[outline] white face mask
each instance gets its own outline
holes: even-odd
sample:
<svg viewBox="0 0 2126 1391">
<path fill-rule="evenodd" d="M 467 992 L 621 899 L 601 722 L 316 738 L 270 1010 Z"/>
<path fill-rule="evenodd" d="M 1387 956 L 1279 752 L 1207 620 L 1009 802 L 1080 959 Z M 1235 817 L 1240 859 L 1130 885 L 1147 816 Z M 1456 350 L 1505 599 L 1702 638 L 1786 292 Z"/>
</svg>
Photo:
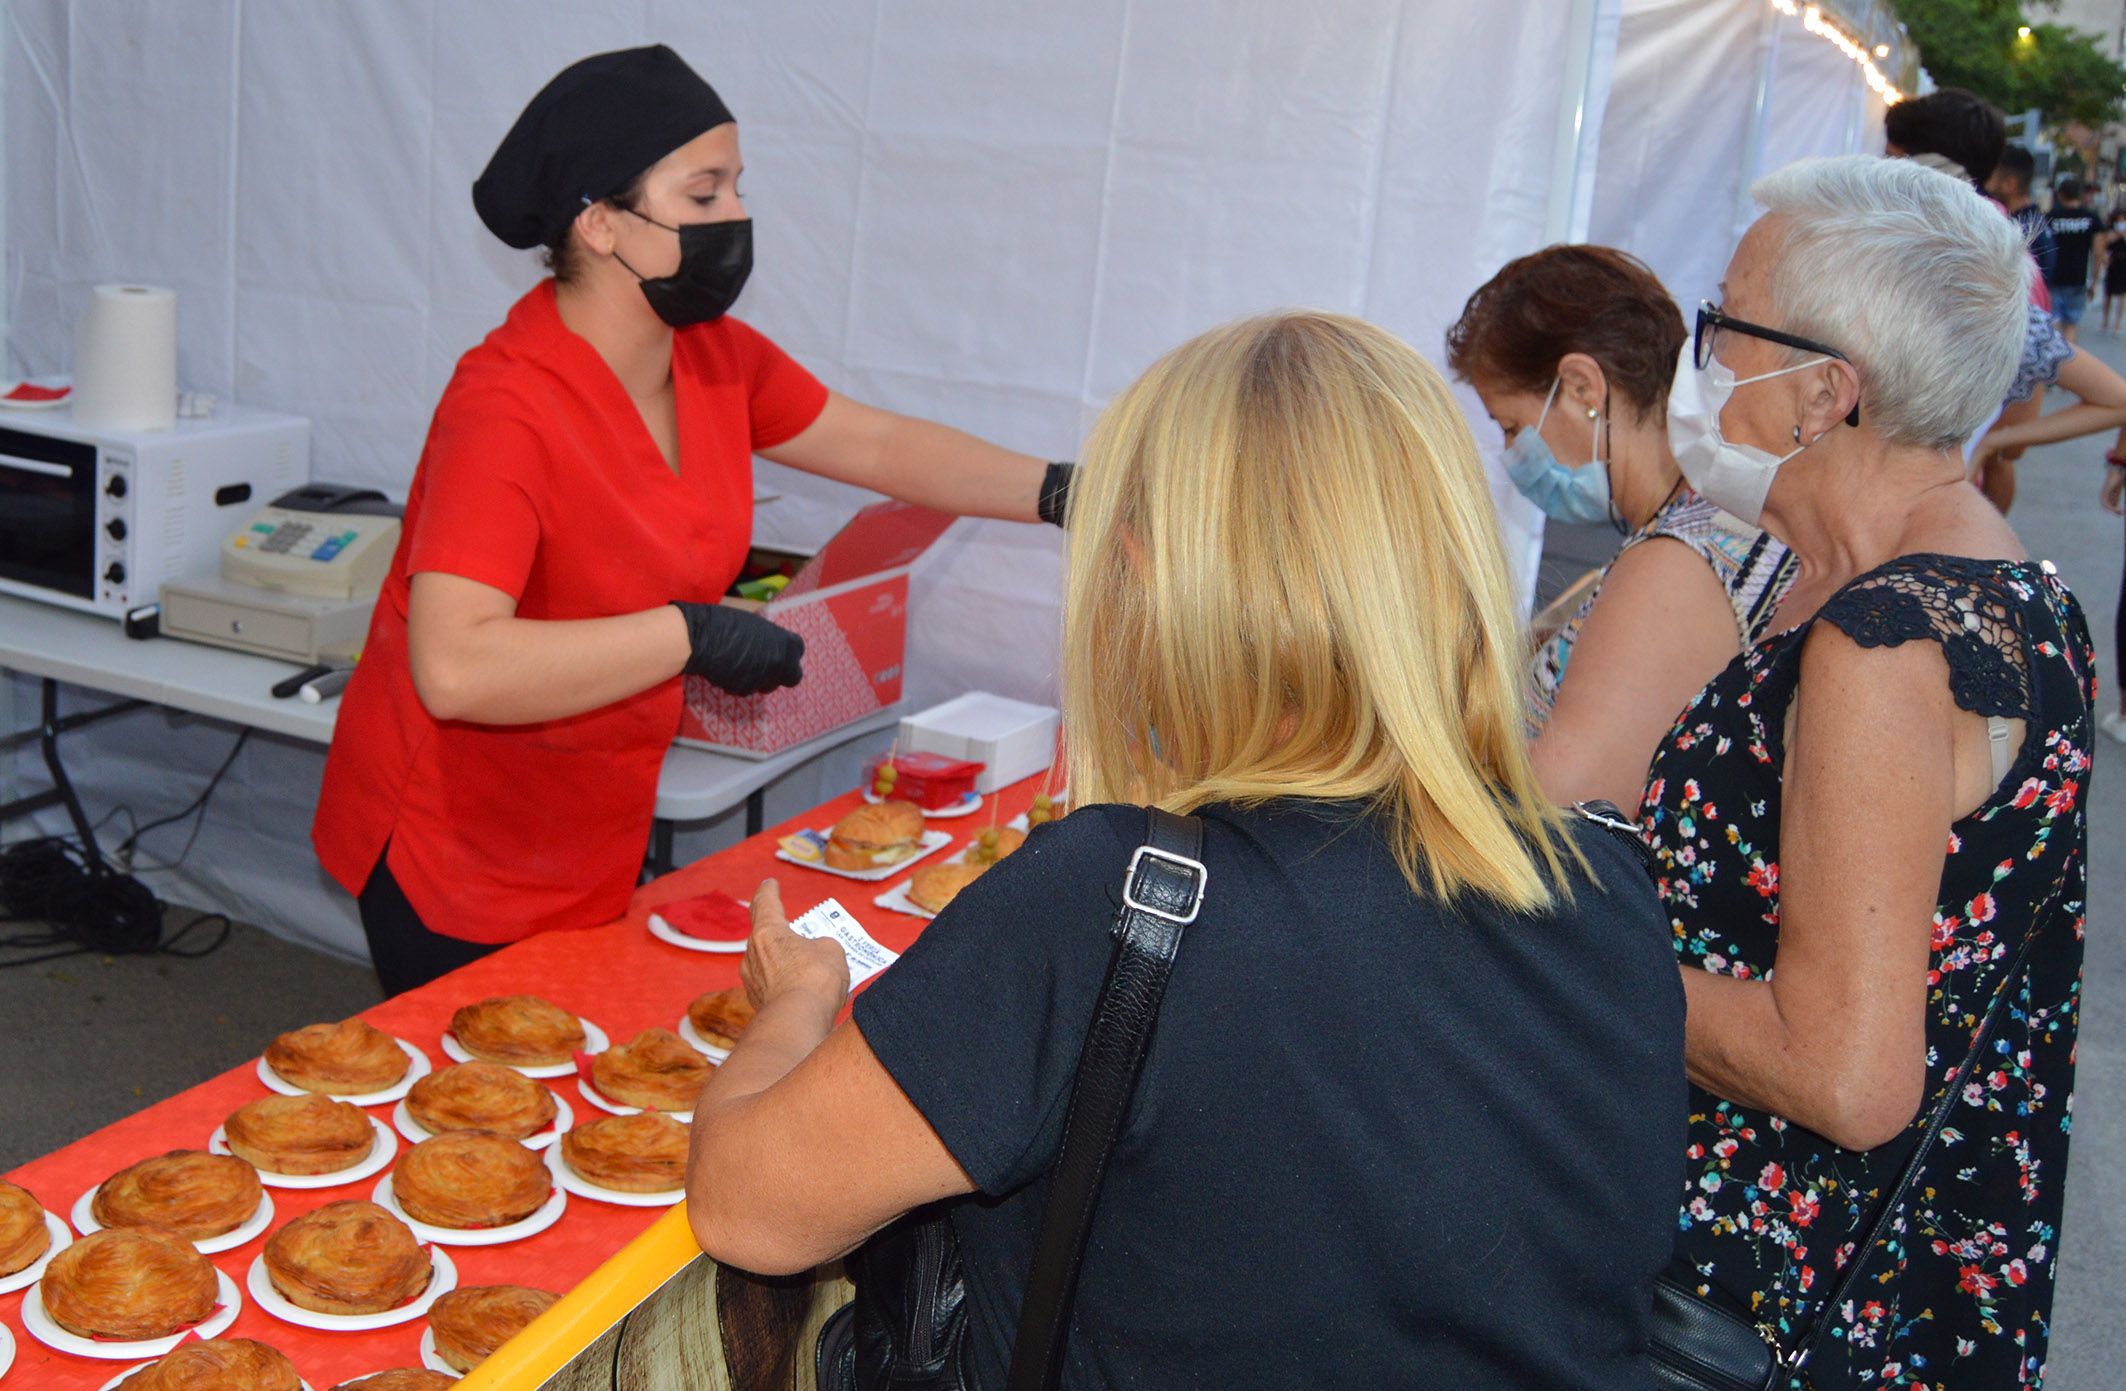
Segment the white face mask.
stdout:
<svg viewBox="0 0 2126 1391">
<path fill-rule="evenodd" d="M 1667 427 L 1671 449 L 1686 480 L 1704 498 L 1753 527 L 1760 524 L 1764 504 L 1777 469 L 1816 441 L 1805 443 L 1783 456 L 1723 439 L 1719 414 L 1736 388 L 1811 368 L 1831 358 L 1823 357 L 1738 381 L 1716 355 L 1702 371 L 1695 366 L 1692 346 L 1686 342 L 1680 353 L 1668 403 Z"/>
</svg>

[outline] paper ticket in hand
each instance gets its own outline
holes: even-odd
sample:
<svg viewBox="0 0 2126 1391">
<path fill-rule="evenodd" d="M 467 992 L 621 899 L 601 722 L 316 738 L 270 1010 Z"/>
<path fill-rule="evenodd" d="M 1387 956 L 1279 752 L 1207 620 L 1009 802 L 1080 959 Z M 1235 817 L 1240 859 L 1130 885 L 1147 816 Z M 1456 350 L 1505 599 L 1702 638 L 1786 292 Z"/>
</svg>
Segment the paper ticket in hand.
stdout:
<svg viewBox="0 0 2126 1391">
<path fill-rule="evenodd" d="M 847 959 L 851 990 L 855 989 L 898 959 L 898 954 L 877 943 L 866 931 L 835 899 L 829 898 L 790 923 L 791 930 L 804 938 L 835 940 L 843 949 Z"/>
</svg>

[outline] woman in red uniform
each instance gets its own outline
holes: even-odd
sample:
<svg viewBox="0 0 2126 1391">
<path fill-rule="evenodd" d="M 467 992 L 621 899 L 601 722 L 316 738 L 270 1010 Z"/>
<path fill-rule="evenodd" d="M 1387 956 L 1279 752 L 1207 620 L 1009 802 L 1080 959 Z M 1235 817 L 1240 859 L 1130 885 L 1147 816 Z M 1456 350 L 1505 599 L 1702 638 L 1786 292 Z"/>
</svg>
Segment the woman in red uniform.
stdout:
<svg viewBox="0 0 2126 1391">
<path fill-rule="evenodd" d="M 527 105 L 472 190 L 481 221 L 511 247 L 546 247 L 553 270 L 458 367 L 440 402 L 408 496 L 403 534 L 330 750 L 313 838 L 326 871 L 355 895 L 381 982 L 394 994 L 530 933 L 609 920 L 625 908 L 647 838 L 662 757 L 680 722 L 682 673 L 746 695 L 797 682 L 803 642 L 760 617 L 717 605 L 749 550 L 752 455 L 963 515 L 1059 522 L 1070 469 L 835 395 L 759 333 L 726 314 L 752 264 L 736 124 L 714 91 L 667 47 L 594 55 L 564 70 Z"/>
</svg>

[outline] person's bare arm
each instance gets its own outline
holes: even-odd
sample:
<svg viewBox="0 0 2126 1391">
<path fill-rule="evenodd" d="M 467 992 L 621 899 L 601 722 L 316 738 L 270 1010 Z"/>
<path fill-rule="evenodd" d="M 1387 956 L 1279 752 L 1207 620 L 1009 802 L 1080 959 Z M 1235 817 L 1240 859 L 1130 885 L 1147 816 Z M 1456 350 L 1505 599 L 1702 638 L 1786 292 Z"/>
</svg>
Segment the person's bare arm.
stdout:
<svg viewBox="0 0 2126 1391">
<path fill-rule="evenodd" d="M 2091 354 L 2078 348 L 2060 367 L 2057 385 L 2078 398 L 2076 404 L 2051 413 L 1996 426 L 1986 434 L 1973 454 L 1973 465 L 1979 465 L 1994 455 L 2067 440 L 2126 426 L 2126 380 Z"/>
<path fill-rule="evenodd" d="M 1561 806 L 1589 799 L 1605 799 L 1628 812 L 1637 806 L 1654 751 L 1682 706 L 1740 652 L 1741 639 L 1733 609 L 1720 583 L 1704 560 L 1679 541 L 1656 537 L 1632 547 L 1615 561 L 1572 649 L 1550 720 L 1530 750 L 1535 769 L 1546 794 Z"/>
<path fill-rule="evenodd" d="M 764 881 L 753 902 L 754 929 L 741 972 L 760 1011 L 695 1104 L 687 1186 L 688 1221 L 703 1250 L 719 1261 L 763 1274 L 794 1274 L 846 1253 L 896 1217 L 921 1204 L 973 1191 L 973 1183 L 877 1059 L 853 1022 L 833 1023 L 848 992 L 846 959 L 835 942 L 800 938 L 787 927 L 775 880 Z"/>
<path fill-rule="evenodd" d="M 556 621 L 517 618 L 515 600 L 507 592 L 462 576 L 430 571 L 411 577 L 408 623 L 409 662 L 417 695 L 434 718 L 502 725 L 525 724 L 564 718 L 611 704 L 678 675 L 690 657 L 686 619 L 672 606 L 604 618 Z"/>
<path fill-rule="evenodd" d="M 950 513 L 1028 522 L 1040 521 L 1037 506 L 1047 461 L 1010 451 L 954 428 L 872 407 L 830 391 L 828 402 L 812 425 L 789 440 L 761 453 L 774 462 Z"/>
<path fill-rule="evenodd" d="M 1913 1120 L 1925 1090 L 1925 1012 L 1931 925 L 1965 760 L 1957 752 L 1960 714 L 1949 695 L 1946 660 L 1932 641 L 1865 650 L 1830 624 L 1819 624 L 1807 640 L 1784 778 L 1781 841 L 1779 946 L 1771 980 L 1741 980 L 1683 965 L 1688 1007 L 1686 1066 L 1691 1079 L 1714 1094 L 1789 1118 L 1850 1149 L 1868 1149 L 1891 1140 Z"/>
</svg>

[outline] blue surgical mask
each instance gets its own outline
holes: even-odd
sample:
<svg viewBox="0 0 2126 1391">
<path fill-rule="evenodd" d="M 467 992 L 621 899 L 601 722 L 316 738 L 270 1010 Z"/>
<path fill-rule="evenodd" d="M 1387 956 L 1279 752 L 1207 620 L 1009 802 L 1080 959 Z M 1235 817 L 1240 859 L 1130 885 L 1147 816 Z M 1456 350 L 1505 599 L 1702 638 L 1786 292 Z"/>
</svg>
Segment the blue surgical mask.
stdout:
<svg viewBox="0 0 2126 1391">
<path fill-rule="evenodd" d="M 1562 522 L 1583 523 L 1611 521 L 1614 517 L 1608 470 L 1596 447 L 1595 456 L 1579 467 L 1568 467 L 1557 460 L 1540 432 L 1562 384 L 1555 381 L 1536 425 L 1519 430 L 1502 453 L 1501 462 L 1518 490 L 1549 517 Z M 1598 447 L 1602 422 L 1595 427 Z"/>
</svg>

